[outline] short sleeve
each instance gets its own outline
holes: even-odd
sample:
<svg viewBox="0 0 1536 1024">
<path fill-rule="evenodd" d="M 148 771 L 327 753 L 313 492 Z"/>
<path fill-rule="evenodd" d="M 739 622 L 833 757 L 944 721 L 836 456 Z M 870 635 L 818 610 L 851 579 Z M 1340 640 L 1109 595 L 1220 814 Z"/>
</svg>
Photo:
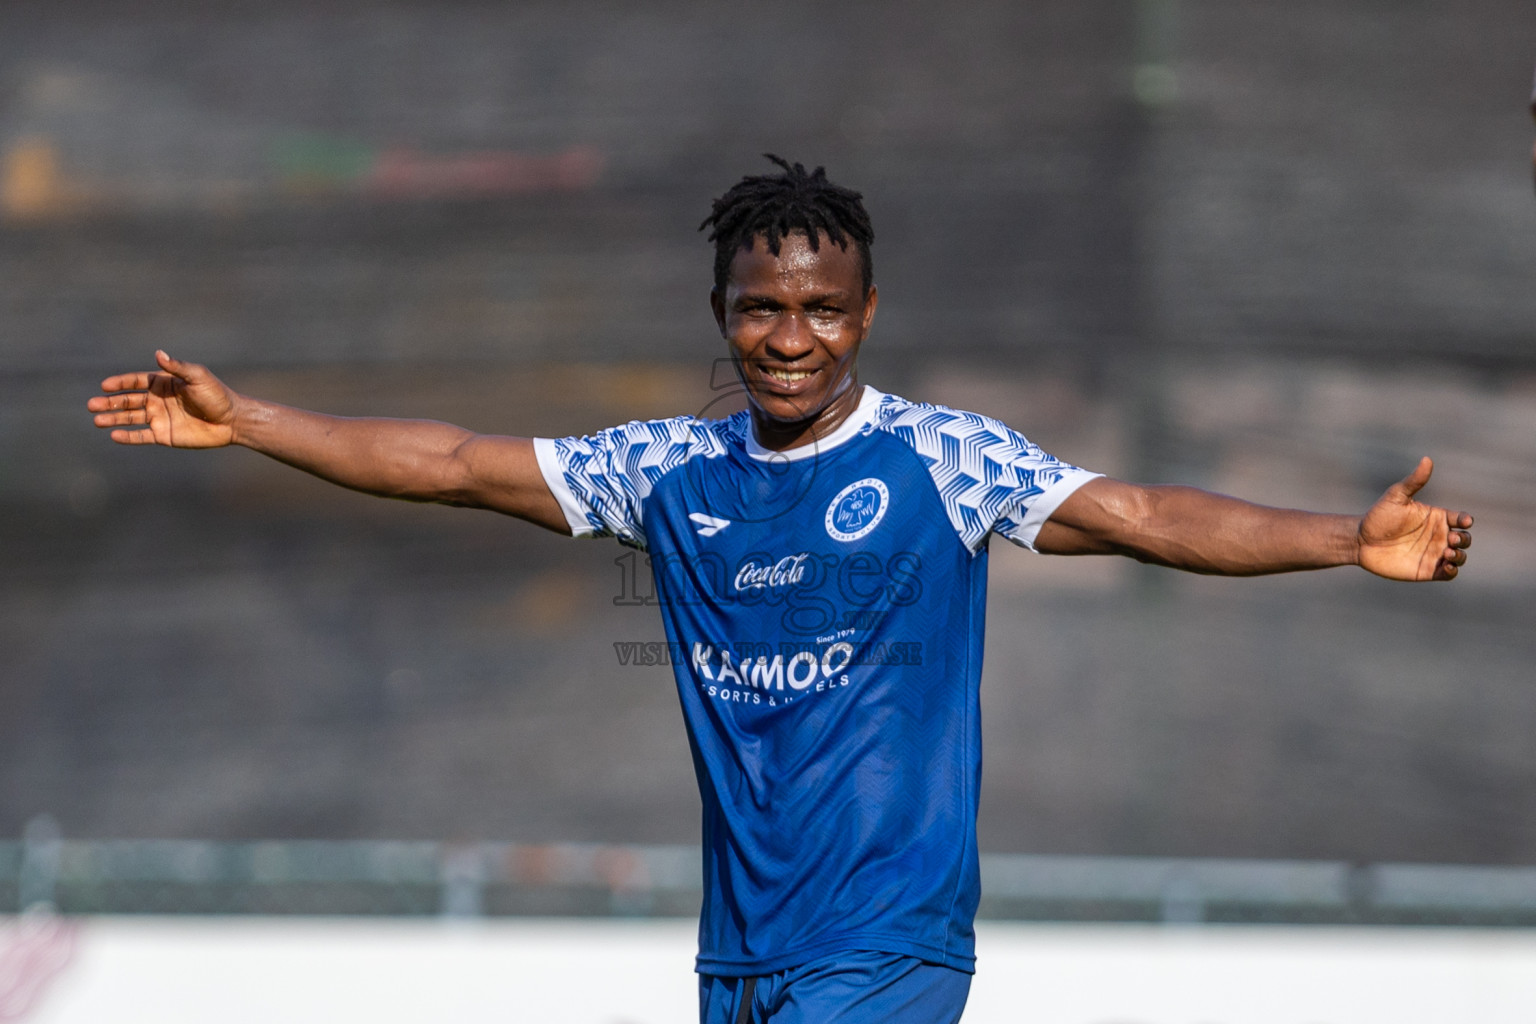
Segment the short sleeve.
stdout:
<svg viewBox="0 0 1536 1024">
<path fill-rule="evenodd" d="M 992 528 L 994 532 L 1023 547 L 1035 550 L 1034 541 L 1040 529 L 1061 504 L 1082 485 L 1103 474 L 1086 470 L 1061 461 L 1030 444 L 1040 461 L 1025 465 L 1015 465 L 1014 471 L 1022 477 L 1025 471 L 1032 472 L 1035 479 L 1029 484 L 1021 487 L 1004 503 Z"/>
<path fill-rule="evenodd" d="M 1098 474 L 1061 461 L 999 421 L 982 415 L 929 405 L 910 405 L 887 420 L 884 428 L 903 438 L 922 459 L 961 541 L 973 551 L 979 550 L 993 531 L 1018 545 L 1033 550 L 1038 530 L 1067 497 Z"/>
<path fill-rule="evenodd" d="M 719 443 L 696 419 L 687 418 L 627 423 L 587 436 L 558 439 L 534 438 L 534 449 L 542 475 L 560 505 L 574 537 L 614 537 L 622 543 L 645 549 L 643 503 L 659 480 L 693 455 L 718 454 Z"/>
</svg>

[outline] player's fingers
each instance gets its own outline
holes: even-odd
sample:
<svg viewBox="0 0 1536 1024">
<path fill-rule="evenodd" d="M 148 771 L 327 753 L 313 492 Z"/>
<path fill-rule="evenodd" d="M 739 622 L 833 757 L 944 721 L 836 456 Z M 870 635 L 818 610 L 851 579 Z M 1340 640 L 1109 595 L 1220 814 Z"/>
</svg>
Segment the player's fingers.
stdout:
<svg viewBox="0 0 1536 1024">
<path fill-rule="evenodd" d="M 114 429 L 109 436 L 111 440 L 119 444 L 132 445 L 155 444 L 155 439 L 152 431 L 146 429 L 134 430 Z"/>
<path fill-rule="evenodd" d="M 157 363 L 167 372 L 177 377 L 187 380 L 206 372 L 206 368 L 198 364 L 186 362 L 175 359 L 162 350 L 157 350 L 155 354 Z"/>
<path fill-rule="evenodd" d="M 1458 569 L 1455 564 L 1444 563 L 1438 567 L 1434 575 L 1434 579 L 1439 580 L 1450 580 L 1455 578 L 1458 573 Z"/>
<path fill-rule="evenodd" d="M 1397 484 L 1393 485 L 1393 490 L 1399 490 L 1404 499 L 1411 499 L 1429 480 L 1432 473 L 1433 463 L 1430 457 L 1426 456 L 1421 458 L 1418 464 L 1410 474 Z"/>
<path fill-rule="evenodd" d="M 92 397 L 87 403 L 88 411 L 99 412 L 127 409 L 142 408 L 146 406 L 148 401 L 148 396 L 146 392 L 130 392 L 118 394 Z"/>
<path fill-rule="evenodd" d="M 150 385 L 150 380 L 153 374 L 149 372 L 136 372 L 111 376 L 101 381 L 101 390 L 108 392 L 139 390 L 146 390 Z"/>
<path fill-rule="evenodd" d="M 93 418 L 96 427 L 113 427 L 131 425 L 145 425 L 148 421 L 148 415 L 146 410 L 138 409 L 136 410 L 124 410 L 101 413 L 96 414 Z"/>
<path fill-rule="evenodd" d="M 1465 564 L 1467 560 L 1467 554 L 1464 550 L 1458 549 L 1448 549 L 1443 557 L 1443 561 L 1456 566 L 1460 566 Z"/>
<path fill-rule="evenodd" d="M 1470 547 L 1472 540 L 1472 536 L 1469 531 L 1462 529 L 1451 530 L 1448 539 L 1448 543 L 1451 547 L 1464 549 Z"/>
</svg>

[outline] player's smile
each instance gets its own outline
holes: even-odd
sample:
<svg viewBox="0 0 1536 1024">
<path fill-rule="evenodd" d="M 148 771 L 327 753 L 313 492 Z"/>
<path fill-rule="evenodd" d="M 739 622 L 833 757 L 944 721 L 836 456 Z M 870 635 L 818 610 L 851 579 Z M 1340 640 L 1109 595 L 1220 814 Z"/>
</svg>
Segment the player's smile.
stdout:
<svg viewBox="0 0 1536 1024">
<path fill-rule="evenodd" d="M 804 233 L 794 233 L 782 239 L 778 256 L 773 255 L 761 238 L 735 256 L 724 293 L 712 292 L 712 307 L 747 392 L 759 443 L 779 450 L 806 444 L 836 428 L 858 404 L 856 365 L 858 348 L 868 333 L 877 302 L 876 289 L 863 290 L 863 268 L 856 250 L 840 247 L 822 235 L 815 250 Z"/>
<path fill-rule="evenodd" d="M 764 366 L 763 370 L 773 380 L 786 385 L 792 385 L 804 380 L 810 379 L 813 375 L 813 371 L 805 370 L 787 370 Z"/>
</svg>

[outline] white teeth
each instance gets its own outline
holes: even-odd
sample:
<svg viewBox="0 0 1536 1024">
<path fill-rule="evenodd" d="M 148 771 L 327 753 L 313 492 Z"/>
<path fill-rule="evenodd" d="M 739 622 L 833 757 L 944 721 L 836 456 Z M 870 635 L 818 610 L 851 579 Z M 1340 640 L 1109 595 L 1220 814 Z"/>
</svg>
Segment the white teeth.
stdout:
<svg viewBox="0 0 1536 1024">
<path fill-rule="evenodd" d="M 791 383 L 808 378 L 812 375 L 812 371 L 790 371 L 770 369 L 766 371 L 768 375 L 779 381 L 786 383 Z"/>
</svg>

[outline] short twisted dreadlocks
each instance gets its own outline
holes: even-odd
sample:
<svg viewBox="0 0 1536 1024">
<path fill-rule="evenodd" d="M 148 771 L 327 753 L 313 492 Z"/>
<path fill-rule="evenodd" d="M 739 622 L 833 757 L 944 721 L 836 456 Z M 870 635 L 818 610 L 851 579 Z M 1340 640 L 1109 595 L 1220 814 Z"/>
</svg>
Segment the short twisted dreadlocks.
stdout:
<svg viewBox="0 0 1536 1024">
<path fill-rule="evenodd" d="M 747 176 L 713 203 L 711 215 L 698 228 L 714 227 L 707 240 L 715 243 L 714 281 L 717 290 L 724 292 L 731 262 L 738 251 L 751 249 L 760 235 L 773 255 L 779 256 L 781 239 L 797 230 L 805 233 L 814 252 L 818 250 L 822 233 L 845 250 L 851 239 L 860 259 L 864 289 L 866 293 L 874 281 L 870 251 L 874 231 L 860 194 L 829 182 L 822 166 L 808 173 L 802 163 L 791 164 L 775 154 L 763 154 L 785 172 L 777 175 Z"/>
</svg>

